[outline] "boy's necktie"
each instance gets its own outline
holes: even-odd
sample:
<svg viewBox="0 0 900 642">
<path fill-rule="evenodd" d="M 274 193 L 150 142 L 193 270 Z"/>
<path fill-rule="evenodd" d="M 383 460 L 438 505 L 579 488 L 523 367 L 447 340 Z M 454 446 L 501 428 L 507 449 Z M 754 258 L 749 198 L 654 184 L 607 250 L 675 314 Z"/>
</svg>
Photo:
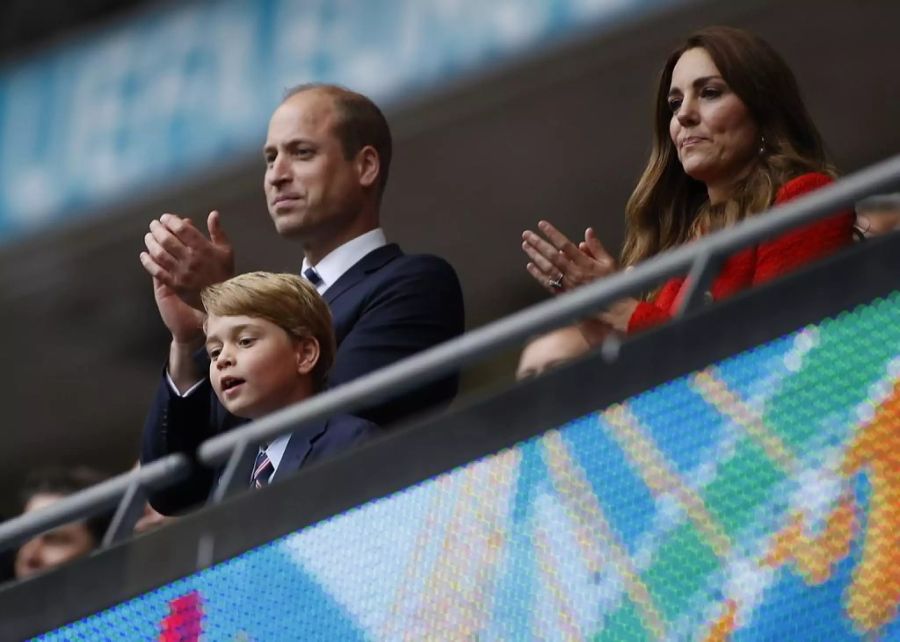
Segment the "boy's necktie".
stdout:
<svg viewBox="0 0 900 642">
<path fill-rule="evenodd" d="M 274 465 L 268 457 L 265 450 L 260 450 L 256 458 L 252 475 L 251 476 L 251 486 L 255 488 L 261 488 L 268 485 L 270 477 L 274 470 Z"/>
</svg>

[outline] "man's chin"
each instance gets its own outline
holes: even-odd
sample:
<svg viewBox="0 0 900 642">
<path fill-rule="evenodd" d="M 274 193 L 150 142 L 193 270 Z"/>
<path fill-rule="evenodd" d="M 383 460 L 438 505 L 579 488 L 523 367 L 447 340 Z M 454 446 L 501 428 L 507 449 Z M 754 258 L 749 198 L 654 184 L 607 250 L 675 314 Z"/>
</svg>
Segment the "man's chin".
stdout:
<svg viewBox="0 0 900 642">
<path fill-rule="evenodd" d="M 302 213 L 293 212 L 271 214 L 271 216 L 277 233 L 284 238 L 292 238 L 302 236 L 309 226 L 309 222 Z"/>
</svg>

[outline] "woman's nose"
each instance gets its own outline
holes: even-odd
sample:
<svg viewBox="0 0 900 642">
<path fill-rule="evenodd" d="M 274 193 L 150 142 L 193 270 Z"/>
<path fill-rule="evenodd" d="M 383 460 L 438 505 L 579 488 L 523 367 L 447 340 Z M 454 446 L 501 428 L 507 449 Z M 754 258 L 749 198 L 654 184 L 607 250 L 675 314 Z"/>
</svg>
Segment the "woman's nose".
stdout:
<svg viewBox="0 0 900 642">
<path fill-rule="evenodd" d="M 696 102 L 693 98 L 685 97 L 678 110 L 677 115 L 677 119 L 682 126 L 688 126 L 696 124 L 699 119 L 699 115 Z"/>
</svg>

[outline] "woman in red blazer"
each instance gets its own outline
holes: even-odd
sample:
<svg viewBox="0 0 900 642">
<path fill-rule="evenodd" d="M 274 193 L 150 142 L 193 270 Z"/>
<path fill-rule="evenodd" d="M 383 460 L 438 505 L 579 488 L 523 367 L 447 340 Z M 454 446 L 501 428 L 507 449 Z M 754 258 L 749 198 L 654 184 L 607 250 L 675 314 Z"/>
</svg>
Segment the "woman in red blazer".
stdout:
<svg viewBox="0 0 900 642">
<path fill-rule="evenodd" d="M 831 182 L 836 174 L 828 161 L 820 137 L 802 101 L 795 78 L 783 59 L 763 40 L 742 30 L 713 26 L 697 32 L 671 54 L 661 74 L 656 100 L 654 144 L 648 163 L 628 203 L 626 239 L 620 263 L 626 268 L 654 255 L 740 221 Z M 715 300 L 778 276 L 852 242 L 853 213 L 848 210 L 737 253 L 726 261 L 709 291 Z M 545 220 L 537 225 L 543 236 L 529 230 L 523 233 L 523 249 L 529 257 L 528 272 L 553 294 L 568 290 L 615 272 L 619 268 L 589 227 L 578 246 Z M 608 307 L 594 322 L 582 324 L 587 339 L 593 343 L 603 338 L 610 329 L 631 333 L 666 321 L 675 310 L 686 279 L 670 279 L 648 300 L 624 299 Z"/>
</svg>

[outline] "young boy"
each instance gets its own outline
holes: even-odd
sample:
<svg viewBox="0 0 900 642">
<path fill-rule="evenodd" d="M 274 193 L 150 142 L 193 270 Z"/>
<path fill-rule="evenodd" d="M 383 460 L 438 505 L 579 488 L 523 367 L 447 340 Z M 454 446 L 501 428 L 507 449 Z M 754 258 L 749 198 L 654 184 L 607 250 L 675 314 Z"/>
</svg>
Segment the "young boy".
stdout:
<svg viewBox="0 0 900 642">
<path fill-rule="evenodd" d="M 329 368 L 334 360 L 335 342 L 330 309 L 311 284 L 297 275 L 254 272 L 240 275 L 205 289 L 200 296 L 207 315 L 205 323 L 206 349 L 210 359 L 209 371 L 211 387 L 225 409 L 237 417 L 255 419 L 309 398 L 324 388 Z M 378 428 L 370 422 L 350 415 L 337 415 L 278 438 L 261 447 L 252 470 L 246 471 L 247 483 L 257 488 L 288 475 L 302 466 L 348 448 L 374 434 Z M 151 497 L 152 506 L 164 514 L 170 514 L 204 499 L 215 484 L 217 475 L 196 471 L 185 484 Z M 155 459 L 171 452 L 193 452 L 206 437 L 201 430 L 186 435 L 164 430 L 145 435 L 143 462 Z M 197 403 L 205 395 L 192 395 L 181 399 L 171 410 L 180 414 L 177 425 L 203 425 L 183 420 L 198 412 Z"/>
</svg>

